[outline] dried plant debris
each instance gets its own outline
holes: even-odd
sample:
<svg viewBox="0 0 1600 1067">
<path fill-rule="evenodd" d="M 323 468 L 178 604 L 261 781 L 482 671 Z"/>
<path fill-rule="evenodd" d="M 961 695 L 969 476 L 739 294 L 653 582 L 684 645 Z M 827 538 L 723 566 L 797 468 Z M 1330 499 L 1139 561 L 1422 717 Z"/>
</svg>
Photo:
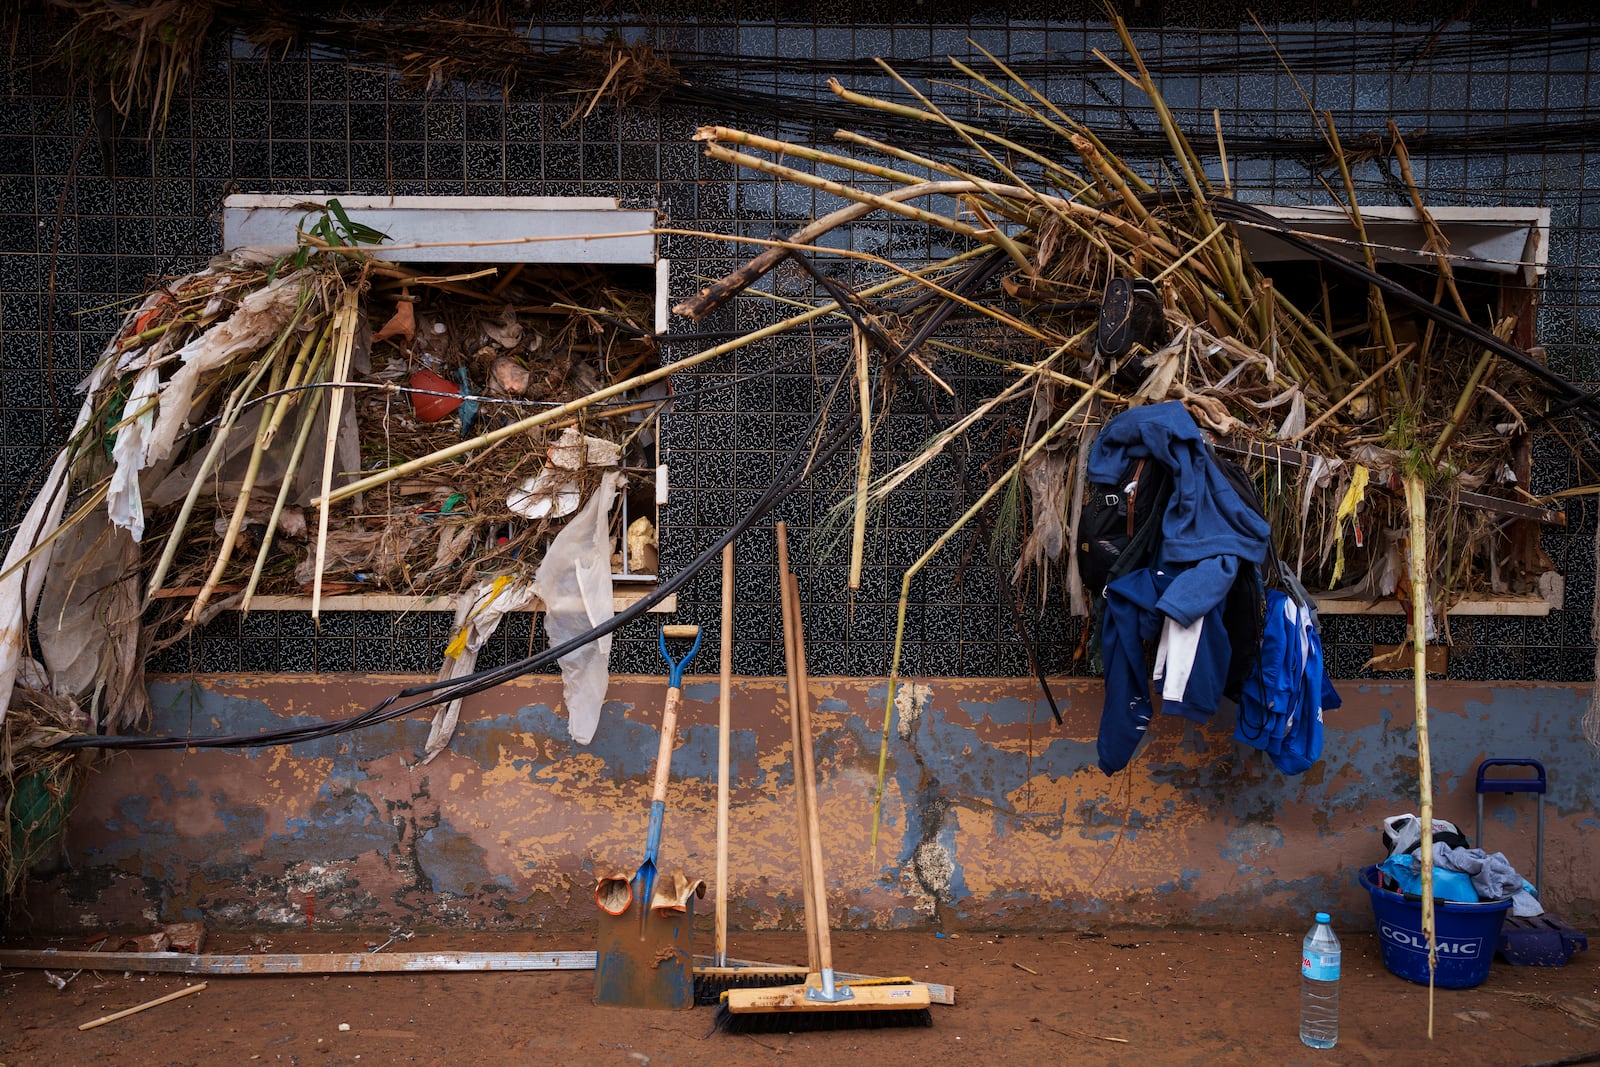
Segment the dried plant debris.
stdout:
<svg viewBox="0 0 1600 1067">
<path fill-rule="evenodd" d="M 378 261 L 348 238 L 370 235 L 331 208 L 298 251 L 282 257 L 245 250 L 150 291 L 127 316 L 83 385 L 81 415 L 5 561 L 6 657 L 0 657 L 5 753 L 0 792 L 12 797 L 9 854 L 29 856 L 43 816 L 17 813 L 25 782 L 38 779 L 51 797 L 65 798 L 71 781 L 47 746 L 70 732 L 121 732 L 146 718 L 143 660 L 229 607 L 248 610 L 264 596 L 318 597 L 369 591 L 423 598 L 451 596 L 494 582 L 529 587 L 554 536 L 606 478 L 653 499 L 655 419 L 667 393 L 633 390 L 628 379 L 659 368 L 658 344 L 648 329 L 653 295 L 619 285 L 617 274 L 589 268 L 470 269 L 448 274 Z M 361 478 L 403 466 L 406 475 L 322 507 L 321 497 Z M 42 665 L 23 655 L 31 620 Z M 610 522 L 613 547 L 627 538 L 620 512 Z"/>
<path fill-rule="evenodd" d="M 790 256 L 848 255 L 904 274 L 897 292 L 851 299 L 875 341 L 874 387 L 887 395 L 902 372 L 944 388 L 939 367 L 983 361 L 994 369 L 995 390 L 939 429 L 919 454 L 893 467 L 875 462 L 866 500 L 892 515 L 894 492 L 968 434 L 1002 415 L 1020 420 L 1022 431 L 984 499 L 995 501 L 996 545 L 1019 581 L 1028 569 L 1063 576 L 1081 454 L 1099 423 L 1126 406 L 1176 400 L 1258 479 L 1281 556 L 1314 588 L 1365 598 L 1390 598 L 1405 586 L 1402 475 L 1421 472 L 1435 496 L 1478 506 L 1444 508 L 1431 528 L 1429 598 L 1438 612 L 1468 594 L 1538 594 L 1553 566 L 1517 519 L 1543 513 L 1528 492 L 1531 417 L 1552 393 L 1574 408 L 1590 400 L 1508 342 L 1531 334 L 1532 292 L 1469 269 L 1429 236 L 1438 268 L 1416 292 L 1380 273 L 1346 245 L 1322 245 L 1333 255 L 1266 271 L 1238 239 L 1251 229 L 1288 230 L 1268 214 L 1232 199 L 1174 122 L 1126 33 L 1129 67 L 1115 69 L 1144 91 L 1173 153 L 1169 164 L 1137 166 L 1112 154 L 1095 132 L 1059 109 L 996 58 L 983 70 L 953 61 L 965 89 L 1004 113 L 1004 121 L 979 124 L 948 115 L 922 90 L 879 61 L 905 92 L 894 100 L 861 95 L 834 81 L 835 94 L 868 114 L 885 111 L 955 131 L 968 143 L 964 152 L 932 152 L 922 145 L 885 143 L 842 128 L 833 146 L 785 142 L 722 126 L 703 127 L 697 135 L 710 158 L 835 196 L 845 205 L 679 305 L 678 313 L 699 318 Z M 934 268 L 809 246 L 831 230 L 874 212 L 924 224 L 959 254 Z M 1025 148 L 1028 125 L 1072 151 L 1049 156 Z M 955 304 L 965 317 L 960 329 L 941 331 L 934 320 Z M 977 284 L 973 257 L 987 247 L 988 274 Z M 1351 217 L 1359 217 L 1352 185 L 1344 189 Z M 1330 120 L 1325 131 L 1333 152 L 1339 144 Z M 1438 234 L 1413 186 L 1416 208 Z M 859 507 L 854 493 L 834 515 Z"/>
<path fill-rule="evenodd" d="M 953 396 L 946 377 L 972 382 L 975 362 L 993 368 L 990 390 L 946 417 L 921 452 L 890 465 L 862 452 L 872 477 L 843 490 L 830 519 L 840 529 L 866 505 L 893 523 L 898 489 L 1001 425 L 1012 432 L 965 498 L 966 510 L 904 571 L 890 668 L 890 708 L 900 666 L 906 608 L 915 576 L 971 521 L 989 524 L 993 556 L 1017 584 L 1040 579 L 1041 602 L 1086 607 L 1068 546 L 1085 474 L 1082 457 L 1100 424 L 1130 406 L 1179 401 L 1219 450 L 1238 456 L 1264 501 L 1277 553 L 1306 585 L 1332 596 L 1423 601 L 1417 642 L 1446 633 L 1447 609 L 1465 595 L 1543 594 L 1554 565 L 1538 548 L 1537 521 L 1563 521 L 1559 512 L 1529 494 L 1532 433 L 1562 411 L 1600 426 L 1600 402 L 1525 351 L 1532 338 L 1533 290 L 1453 260 L 1414 183 L 1397 130 L 1390 143 L 1417 219 L 1424 223 L 1432 272 L 1382 270 L 1363 226 L 1354 183 L 1331 116 L 1315 116 L 1330 162 L 1326 184 L 1354 225 L 1354 242 L 1319 242 L 1231 195 L 1224 143 L 1204 159 L 1175 121 L 1124 25 L 1114 22 L 1127 58 L 1101 60 L 1144 95 L 1170 155 L 1154 165 L 1120 159 L 1097 132 L 1062 110 L 997 57 L 980 66 L 951 60 L 955 77 L 917 85 L 880 59 L 877 66 L 898 89 L 893 98 L 866 95 L 832 80 L 836 98 L 861 110 L 864 130 L 882 113 L 927 125 L 957 139 L 882 140 L 842 127 L 831 145 L 789 142 L 725 126 L 703 126 L 696 135 L 710 159 L 835 199 L 841 206 L 678 305 L 676 312 L 698 319 L 788 259 L 823 279 L 811 258 L 847 257 L 884 280 L 854 290 L 825 282 L 835 310 L 874 351 L 873 366 L 859 370 L 862 413 L 888 411 L 896 384 L 909 378 Z M 891 242 L 836 250 L 828 232 L 875 213 L 927 228 L 929 244 L 952 253 L 934 265 L 904 262 Z M 1436 499 L 1422 551 L 1414 551 L 1402 486 L 1420 479 Z M 1259 230 L 1303 253 L 1304 261 L 1268 270 L 1254 260 L 1241 236 Z M 932 98 L 983 102 L 951 115 Z M 1064 578 L 1069 596 L 1043 592 Z M 943 329 L 959 309 L 960 329 Z"/>
</svg>

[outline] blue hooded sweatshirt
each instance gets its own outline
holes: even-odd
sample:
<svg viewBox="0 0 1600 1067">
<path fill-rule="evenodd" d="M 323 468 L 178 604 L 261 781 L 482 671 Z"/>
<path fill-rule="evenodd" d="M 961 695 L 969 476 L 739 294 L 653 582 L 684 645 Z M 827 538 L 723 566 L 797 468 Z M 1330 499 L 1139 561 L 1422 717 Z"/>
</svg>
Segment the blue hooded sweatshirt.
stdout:
<svg viewBox="0 0 1600 1067">
<path fill-rule="evenodd" d="M 1239 559 L 1258 564 L 1266 558 L 1270 528 L 1265 519 L 1240 497 L 1207 450 L 1201 431 L 1180 401 L 1131 408 L 1108 421 L 1091 448 L 1087 471 L 1090 481 L 1117 484 L 1133 460 L 1151 457 L 1172 473 L 1175 485 L 1162 521 L 1162 543 L 1155 566 L 1174 576 L 1156 608 L 1183 625 L 1190 625 L 1222 602 L 1238 572 Z"/>
</svg>

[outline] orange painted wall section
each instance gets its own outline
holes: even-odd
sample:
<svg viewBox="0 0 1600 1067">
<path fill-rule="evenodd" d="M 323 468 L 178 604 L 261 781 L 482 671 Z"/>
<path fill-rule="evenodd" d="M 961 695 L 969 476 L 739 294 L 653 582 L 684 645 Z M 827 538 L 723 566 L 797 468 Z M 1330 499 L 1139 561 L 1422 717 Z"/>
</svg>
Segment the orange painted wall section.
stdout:
<svg viewBox="0 0 1600 1067">
<path fill-rule="evenodd" d="M 885 688 L 881 680 L 814 679 L 821 814 L 833 923 L 848 928 L 1067 928 L 1130 924 L 1297 928 L 1312 910 L 1330 909 L 1345 926 L 1372 926 L 1371 910 L 1356 880 L 1359 866 L 1381 860 L 1380 819 L 1417 808 L 1410 686 L 1345 683 L 1345 708 L 1328 714 L 1324 761 L 1299 778 L 1283 777 L 1262 754 L 1236 744 L 1223 718 L 1204 728 L 1161 715 L 1129 770 L 1109 779 L 1094 764 L 1101 686 L 1076 680 L 1053 685 L 1066 722 L 1057 727 L 1034 685 L 1019 679 L 930 679 L 904 687 L 891 723 L 881 836 L 874 849 L 871 832 Z M 580 747 L 567 735 L 557 678 L 521 678 L 468 701 L 451 749 L 426 766 L 418 763 L 429 723 L 422 717 L 283 748 L 116 754 L 91 775 L 69 826 L 64 861 L 37 873 L 26 906 L 40 932 L 201 919 L 217 928 L 591 928 L 594 881 L 602 873 L 634 870 L 642 859 L 663 689 L 661 678 L 616 677 L 594 742 Z M 1544 869 L 1546 900 L 1575 921 L 1600 914 L 1600 850 L 1591 848 L 1600 762 L 1581 736 L 1587 686 L 1431 683 L 1437 814 L 1473 833 L 1473 770 L 1485 755 L 1541 758 L 1550 772 Z M 731 914 L 736 929 L 798 926 L 799 880 L 787 704 L 780 679 L 738 679 L 734 698 Z M 162 678 L 153 683 L 158 733 L 245 733 L 346 716 L 378 702 L 414 679 L 367 675 Z M 687 678 L 659 865 L 709 880 L 715 875 L 716 681 Z M 1533 799 L 1486 797 L 1486 842 L 1533 878 Z"/>
</svg>

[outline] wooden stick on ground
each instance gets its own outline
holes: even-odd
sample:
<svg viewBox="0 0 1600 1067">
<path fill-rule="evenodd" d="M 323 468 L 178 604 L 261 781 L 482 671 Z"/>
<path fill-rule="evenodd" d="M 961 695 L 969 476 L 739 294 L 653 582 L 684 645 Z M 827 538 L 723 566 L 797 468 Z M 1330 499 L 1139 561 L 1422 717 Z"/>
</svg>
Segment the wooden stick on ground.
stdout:
<svg viewBox="0 0 1600 1067">
<path fill-rule="evenodd" d="M 124 1010 L 110 1014 L 80 1025 L 77 1029 L 84 1031 L 115 1021 L 206 989 L 208 983 L 201 982 Z"/>
</svg>

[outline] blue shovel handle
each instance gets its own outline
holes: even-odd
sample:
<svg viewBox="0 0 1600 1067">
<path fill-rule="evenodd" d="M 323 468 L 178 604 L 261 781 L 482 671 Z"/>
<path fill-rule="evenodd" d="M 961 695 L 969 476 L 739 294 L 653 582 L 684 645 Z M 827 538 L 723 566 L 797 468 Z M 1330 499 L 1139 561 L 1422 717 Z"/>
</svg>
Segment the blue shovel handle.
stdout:
<svg viewBox="0 0 1600 1067">
<path fill-rule="evenodd" d="M 645 855 L 635 877 L 638 887 L 636 894 L 642 910 L 648 909 L 657 872 L 656 866 L 663 825 L 665 801 L 652 802 Z"/>
<path fill-rule="evenodd" d="M 667 648 L 665 627 L 659 631 L 659 645 L 660 651 L 669 668 L 669 687 L 674 688 L 680 688 L 683 671 L 694 656 L 700 645 L 703 631 L 697 631 L 689 649 L 680 660 L 674 661 Z"/>
</svg>

